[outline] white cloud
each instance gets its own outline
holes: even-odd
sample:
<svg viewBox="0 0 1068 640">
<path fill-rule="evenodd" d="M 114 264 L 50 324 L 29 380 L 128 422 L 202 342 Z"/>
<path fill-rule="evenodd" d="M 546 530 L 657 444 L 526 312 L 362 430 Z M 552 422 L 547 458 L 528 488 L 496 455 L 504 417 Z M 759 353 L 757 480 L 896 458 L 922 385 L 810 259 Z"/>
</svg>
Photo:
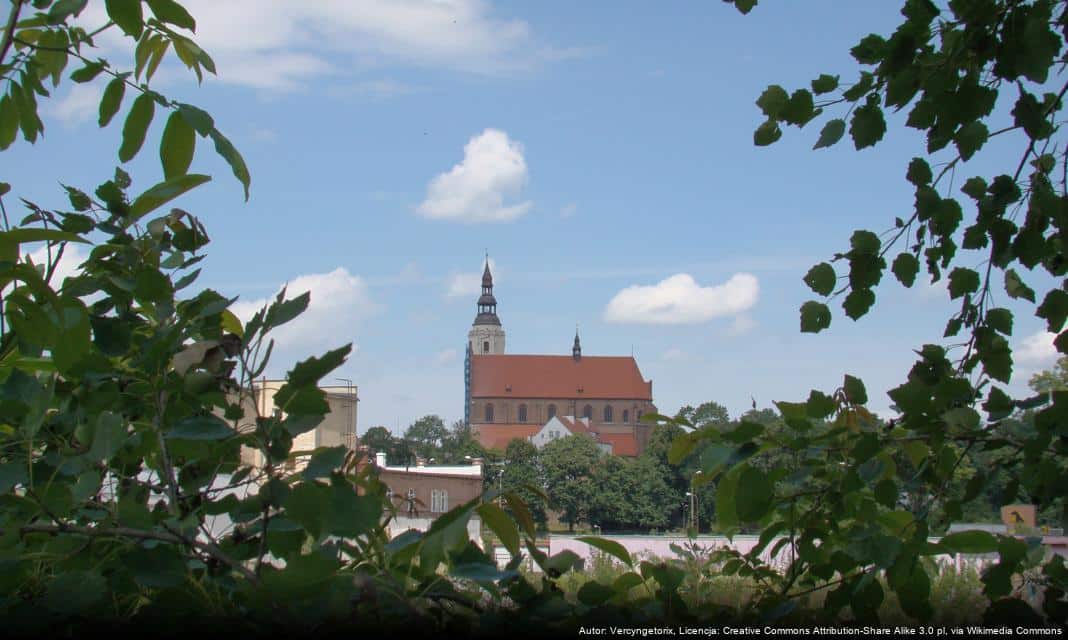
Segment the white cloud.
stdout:
<svg viewBox="0 0 1068 640">
<path fill-rule="evenodd" d="M 425 217 L 471 223 L 512 221 L 528 212 L 532 205 L 529 201 L 508 205 L 504 205 L 505 198 L 518 195 L 528 181 L 528 172 L 521 145 L 510 139 L 505 132 L 494 129 L 488 129 L 471 138 L 464 148 L 464 159 L 447 172 L 440 174 L 429 183 L 426 200 L 416 210 Z"/>
<path fill-rule="evenodd" d="M 661 359 L 665 361 L 674 362 L 682 361 L 687 359 L 687 354 L 682 349 L 676 348 L 670 348 L 662 354 Z"/>
<path fill-rule="evenodd" d="M 269 335 L 276 340 L 276 353 L 288 354 L 298 351 L 301 359 L 311 355 L 320 355 L 309 350 L 323 350 L 356 341 L 356 329 L 363 319 L 379 311 L 382 307 L 371 299 L 366 282 L 361 277 L 352 275 L 344 268 L 340 267 L 331 272 L 297 276 L 286 286 L 286 298 L 293 298 L 305 292 L 310 292 L 310 302 L 306 311 L 296 319 L 274 330 Z M 244 323 L 261 308 L 275 299 L 271 297 L 237 302 L 230 308 Z"/>
<path fill-rule="evenodd" d="M 1015 361 L 1021 364 L 1037 367 L 1055 362 L 1059 354 L 1053 343 L 1058 334 L 1044 331 L 1040 331 L 1020 340 L 1014 350 Z"/>
<path fill-rule="evenodd" d="M 98 112 L 98 107 L 102 92 L 101 84 L 74 84 L 70 90 L 63 98 L 53 102 L 47 102 L 46 113 L 57 118 L 67 126 L 72 127 L 95 118 Z"/>
<path fill-rule="evenodd" d="M 574 216 L 577 210 L 577 206 L 574 202 L 564 205 L 560 210 L 560 217 L 565 219 Z"/>
<path fill-rule="evenodd" d="M 604 317 L 607 322 L 645 324 L 696 324 L 705 322 L 717 317 L 739 314 L 753 307 L 758 299 L 759 285 L 756 277 L 746 273 L 735 274 L 726 282 L 720 285 L 701 287 L 690 274 L 682 273 L 674 275 L 652 286 L 634 285 L 621 290 L 608 304 L 604 312 Z"/>
<path fill-rule="evenodd" d="M 291 0 L 188 0 L 183 3 L 197 20 L 196 41 L 215 59 L 221 81 L 270 90 L 292 90 L 316 81 L 323 74 L 343 75 L 360 69 L 389 63 L 481 74 L 499 74 L 535 68 L 539 63 L 590 55 L 591 51 L 578 47 L 552 48 L 536 41 L 526 21 L 496 17 L 491 4 L 483 0 L 320 0 L 313 2 L 295 2 Z M 103 9 L 94 3 L 85 12 L 84 24 L 96 27 L 107 21 Z M 234 37 L 234 25 L 240 25 L 241 37 Z M 114 42 L 110 29 L 102 40 Z"/>
<path fill-rule="evenodd" d="M 450 299 L 477 296 L 481 290 L 481 280 L 484 268 L 476 272 L 469 272 L 455 273 L 451 274 L 447 281 L 445 297 Z M 494 259 L 490 257 L 489 261 L 490 269 L 495 281 L 495 285 L 499 283 L 499 273 Z"/>
<path fill-rule="evenodd" d="M 450 348 L 441 351 L 436 354 L 434 361 L 436 366 L 445 366 L 455 362 L 459 354 L 457 349 Z"/>
</svg>

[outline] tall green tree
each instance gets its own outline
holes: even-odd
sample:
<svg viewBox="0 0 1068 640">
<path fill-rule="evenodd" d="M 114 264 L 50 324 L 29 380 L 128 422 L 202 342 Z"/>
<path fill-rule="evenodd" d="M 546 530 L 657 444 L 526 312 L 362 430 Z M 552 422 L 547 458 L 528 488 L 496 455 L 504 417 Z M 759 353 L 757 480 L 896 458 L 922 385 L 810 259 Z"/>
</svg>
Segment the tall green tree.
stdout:
<svg viewBox="0 0 1068 640">
<path fill-rule="evenodd" d="M 728 410 L 720 404 L 714 401 L 707 401 L 695 407 L 688 405 L 684 406 L 677 411 L 676 418 L 684 419 L 694 426 L 698 428 L 706 426 L 725 426 L 731 422 Z"/>
<path fill-rule="evenodd" d="M 1058 360 L 1053 369 L 1042 371 L 1033 375 L 1030 379 L 1028 383 L 1031 389 L 1037 393 L 1044 394 L 1049 394 L 1055 391 L 1063 391 L 1068 390 L 1068 356 L 1061 356 Z"/>
<path fill-rule="evenodd" d="M 545 501 L 542 496 L 545 489 L 545 481 L 540 462 L 540 453 L 532 443 L 526 440 L 514 439 L 508 443 L 498 471 L 501 475 L 499 487 L 506 491 L 510 491 L 522 498 L 538 526 L 544 528 L 547 524 L 547 513 Z"/>
<path fill-rule="evenodd" d="M 442 447 L 449 435 L 448 431 L 443 420 L 438 415 L 427 415 L 417 420 L 408 427 L 404 434 L 404 438 L 419 457 L 428 460 L 432 457 L 440 457 Z"/>
<path fill-rule="evenodd" d="M 594 470 L 604 456 L 591 437 L 580 434 L 553 440 L 541 449 L 539 457 L 543 471 L 547 494 L 551 501 L 550 507 L 560 512 L 560 519 L 568 524 L 569 531 L 573 531 L 575 524 L 587 520 L 592 499 L 597 490 L 594 479 Z"/>
</svg>

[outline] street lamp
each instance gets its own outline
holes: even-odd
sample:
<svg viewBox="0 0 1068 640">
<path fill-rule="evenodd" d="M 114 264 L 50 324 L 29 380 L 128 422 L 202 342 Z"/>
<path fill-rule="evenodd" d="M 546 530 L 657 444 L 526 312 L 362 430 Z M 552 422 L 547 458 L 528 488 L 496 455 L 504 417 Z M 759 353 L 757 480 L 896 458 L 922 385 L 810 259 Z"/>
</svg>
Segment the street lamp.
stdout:
<svg viewBox="0 0 1068 640">
<path fill-rule="evenodd" d="M 693 526 L 695 533 L 699 532 L 699 527 L 698 500 L 696 488 L 697 475 L 701 475 L 702 471 L 698 470 L 693 474 L 691 482 L 691 490 L 690 494 L 692 502 L 691 509 Z"/>
</svg>

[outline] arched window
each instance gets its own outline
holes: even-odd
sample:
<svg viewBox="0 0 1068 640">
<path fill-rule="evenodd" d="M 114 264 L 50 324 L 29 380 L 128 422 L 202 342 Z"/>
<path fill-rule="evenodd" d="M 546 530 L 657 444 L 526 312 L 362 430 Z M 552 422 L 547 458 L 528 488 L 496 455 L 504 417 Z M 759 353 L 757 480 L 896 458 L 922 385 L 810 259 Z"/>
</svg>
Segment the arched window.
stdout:
<svg viewBox="0 0 1068 640">
<path fill-rule="evenodd" d="M 527 422 L 527 404 L 520 404 L 518 408 L 518 422 L 523 423 Z"/>
<path fill-rule="evenodd" d="M 482 351 L 484 354 L 489 353 L 490 349 L 489 345 L 489 341 L 484 341 L 483 343 L 483 347 Z"/>
<path fill-rule="evenodd" d="M 555 417 L 557 412 L 556 404 L 549 404 L 547 411 L 547 419 L 551 419 Z"/>
<path fill-rule="evenodd" d="M 624 409 L 623 412 L 622 417 L 622 421 L 624 424 L 629 423 L 629 410 Z"/>
<path fill-rule="evenodd" d="M 592 419 L 592 406 L 588 404 L 583 407 L 583 417 L 588 419 Z"/>
<path fill-rule="evenodd" d="M 494 408 L 492 403 L 487 403 L 485 406 L 485 422 L 493 423 L 494 419 Z"/>
<path fill-rule="evenodd" d="M 605 423 L 609 423 L 613 422 L 613 411 L 611 405 L 605 405 L 603 413 L 603 420 Z"/>
</svg>

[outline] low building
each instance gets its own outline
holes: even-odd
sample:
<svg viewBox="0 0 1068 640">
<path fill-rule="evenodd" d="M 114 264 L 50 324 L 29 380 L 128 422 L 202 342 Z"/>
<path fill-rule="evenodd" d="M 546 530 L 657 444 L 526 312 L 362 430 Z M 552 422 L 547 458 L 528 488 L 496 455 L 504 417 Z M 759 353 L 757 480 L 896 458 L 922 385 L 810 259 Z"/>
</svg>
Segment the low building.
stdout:
<svg viewBox="0 0 1068 640">
<path fill-rule="evenodd" d="M 601 450 L 607 454 L 628 457 L 634 457 L 638 455 L 638 444 L 633 434 L 629 433 L 617 433 L 605 432 L 602 427 L 591 425 L 590 419 L 585 417 L 577 418 L 573 416 L 554 416 L 539 430 L 528 438 L 538 450 L 553 440 L 573 435 L 584 435 L 593 439 Z"/>
<path fill-rule="evenodd" d="M 473 459 L 470 465 L 444 465 L 426 466 L 420 459 L 415 466 L 401 465 L 389 465 L 385 453 L 377 452 L 372 463 L 377 467 L 379 480 L 387 487 L 387 496 L 395 507 L 395 517 L 391 519 L 388 529 L 389 535 L 393 537 L 409 530 L 426 531 L 437 518 L 451 509 L 480 497 L 483 491 L 483 467 L 481 459 Z M 467 529 L 470 539 L 477 543 L 481 543 L 481 523 L 476 514 L 469 520 Z"/>
</svg>

